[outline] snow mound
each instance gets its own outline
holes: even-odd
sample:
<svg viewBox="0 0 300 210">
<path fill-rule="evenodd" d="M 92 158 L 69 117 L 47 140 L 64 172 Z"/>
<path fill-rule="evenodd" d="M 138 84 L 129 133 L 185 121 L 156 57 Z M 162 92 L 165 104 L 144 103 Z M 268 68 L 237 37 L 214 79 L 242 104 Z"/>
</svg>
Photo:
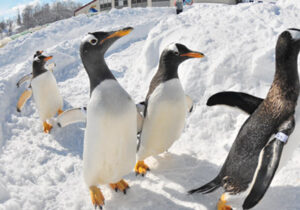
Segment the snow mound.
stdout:
<svg viewBox="0 0 300 210">
<path fill-rule="evenodd" d="M 151 79 L 157 68 L 160 53 L 171 42 L 181 43 L 192 49 L 203 53 L 207 56 L 202 59 L 191 59 L 180 65 L 179 75 L 186 93 L 192 97 L 196 104 L 193 113 L 188 117 L 185 129 L 181 137 L 171 148 L 168 153 L 145 160 L 153 170 L 144 177 L 135 177 L 134 172 L 125 177 L 131 187 L 126 196 L 116 193 L 106 186 L 101 187 L 106 199 L 105 209 L 200 209 L 214 209 L 222 190 L 206 195 L 187 195 L 187 190 L 204 184 L 212 179 L 218 172 L 240 127 L 247 116 L 241 112 L 224 107 L 209 107 L 205 105 L 208 97 L 217 92 L 225 90 L 241 91 L 261 97 L 265 97 L 274 76 L 274 49 L 277 37 L 283 30 L 292 27 L 299 27 L 299 1 L 280 0 L 275 3 L 262 3 L 233 5 L 207 4 L 195 4 L 190 7 L 185 7 L 183 13 L 175 15 L 175 8 L 126 8 L 90 17 L 83 15 L 53 23 L 46 28 L 12 41 L 0 50 L 0 138 L 0 209 L 92 209 L 88 190 L 83 181 L 82 174 L 82 160 L 84 123 L 74 124 L 62 129 L 55 127 L 50 135 L 42 133 L 42 125 L 33 101 L 29 100 L 20 114 L 16 112 L 16 102 L 26 86 L 16 89 L 17 80 L 31 71 L 32 58 L 35 51 L 42 50 L 53 56 L 53 60 L 57 65 L 54 71 L 60 91 L 64 98 L 64 109 L 87 105 L 89 97 L 89 81 L 80 59 L 79 52 L 80 39 L 87 33 L 100 30 L 107 31 L 132 26 L 135 30 L 115 43 L 106 55 L 106 61 L 120 83 L 130 94 L 136 102 L 144 100 Z M 268 192 L 255 209 L 280 209 L 291 210 L 300 209 L 299 199 L 300 195 L 300 147 L 292 159 L 282 171 L 277 174 Z"/>
</svg>

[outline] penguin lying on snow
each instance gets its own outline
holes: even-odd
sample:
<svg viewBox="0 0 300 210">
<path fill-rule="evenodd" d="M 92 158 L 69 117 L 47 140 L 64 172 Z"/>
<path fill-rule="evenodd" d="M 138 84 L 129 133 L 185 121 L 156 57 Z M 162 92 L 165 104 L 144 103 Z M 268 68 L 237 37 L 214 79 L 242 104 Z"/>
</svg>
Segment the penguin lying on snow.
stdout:
<svg viewBox="0 0 300 210">
<path fill-rule="evenodd" d="M 52 58 L 52 56 L 46 56 L 42 55 L 42 51 L 37 51 L 34 57 L 33 66 L 33 70 L 31 75 L 27 75 L 20 80 L 17 84 L 18 87 L 26 81 L 31 79 L 30 84 L 28 89 L 23 92 L 18 101 L 17 106 L 17 110 L 19 113 L 27 100 L 31 97 L 32 93 L 38 109 L 40 117 L 43 122 L 44 132 L 49 133 L 52 127 L 46 120 L 54 116 L 58 111 L 58 114 L 62 113 L 63 101 L 61 96 L 59 93 L 55 77 L 54 76 L 51 71 L 47 70 L 45 67 L 46 62 Z"/>
<path fill-rule="evenodd" d="M 300 130 L 300 123 L 297 122 L 295 132 L 293 132 L 295 125 L 294 114 L 299 121 L 300 109 L 298 105 L 295 113 L 299 92 L 299 80 L 297 66 L 297 59 L 300 48 L 300 30 L 296 29 L 290 29 L 280 34 L 276 47 L 276 70 L 274 80 L 266 98 L 262 99 L 244 93 L 224 92 L 218 93 L 212 96 L 208 101 L 208 105 L 224 104 L 238 107 L 251 115 L 242 126 L 235 140 L 224 164 L 221 170 L 216 178 L 207 184 L 199 188 L 190 191 L 190 193 L 200 192 L 205 193 L 209 193 L 222 186 L 225 191 L 218 203 L 218 210 L 232 209 L 230 205 L 237 205 L 238 207 L 242 204 L 243 209 L 249 209 L 253 207 L 261 200 L 268 188 L 274 176 L 280 162 L 280 166 L 284 163 L 280 161 L 281 157 L 286 160 L 297 147 L 300 142 L 296 139 Z M 289 143 L 284 147 L 287 142 L 289 136 Z"/>
<path fill-rule="evenodd" d="M 167 150 L 179 137 L 184 127 L 184 125 L 187 109 L 189 110 L 186 97 L 178 76 L 178 66 L 184 61 L 191 58 L 201 58 L 205 56 L 202 53 L 189 50 L 185 45 L 174 43 L 166 47 L 162 53 L 160 58 L 158 70 L 151 82 L 145 102 L 144 117 L 143 127 L 140 136 L 140 141 L 137 154 L 138 162 L 136 163 L 135 170 L 136 174 L 140 174 L 144 175 L 149 168 L 144 162 L 146 158 L 153 155 L 157 155 Z"/>
<path fill-rule="evenodd" d="M 134 166 L 136 157 L 137 111 L 136 106 L 129 95 L 120 85 L 109 69 L 104 59 L 104 55 L 110 46 L 121 37 L 130 33 L 134 29 L 129 27 L 121 30 L 109 32 L 98 32 L 90 33 L 83 38 L 80 47 L 80 53 L 82 61 L 90 81 L 90 100 L 87 107 L 87 120 L 84 141 L 83 163 L 84 167 L 84 179 L 86 184 L 89 188 L 92 202 L 95 206 L 101 209 L 104 204 L 104 197 L 97 185 L 110 184 L 111 188 L 122 191 L 126 194 L 126 189 L 130 187 L 121 177 L 131 172 Z"/>
</svg>

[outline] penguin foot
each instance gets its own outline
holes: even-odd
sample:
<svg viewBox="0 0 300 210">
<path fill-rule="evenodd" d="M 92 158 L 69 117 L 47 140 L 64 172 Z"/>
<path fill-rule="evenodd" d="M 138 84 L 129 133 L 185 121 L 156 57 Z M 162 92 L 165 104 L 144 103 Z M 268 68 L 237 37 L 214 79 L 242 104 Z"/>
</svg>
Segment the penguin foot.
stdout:
<svg viewBox="0 0 300 210">
<path fill-rule="evenodd" d="M 45 120 L 45 122 L 43 122 L 43 128 L 45 133 L 50 133 L 51 129 L 52 129 L 52 125 L 48 124 Z"/>
<path fill-rule="evenodd" d="M 126 183 L 123 179 L 121 180 L 120 181 L 116 183 L 112 183 L 111 182 L 110 187 L 117 192 L 118 190 L 124 193 L 125 194 L 126 194 L 126 190 L 129 189 L 129 186 L 127 182 Z"/>
<path fill-rule="evenodd" d="M 225 204 L 227 203 L 227 202 L 225 198 L 225 194 L 222 194 L 222 195 L 219 201 L 218 200 L 217 209 L 220 210 L 232 210 L 231 206 Z"/>
<path fill-rule="evenodd" d="M 99 188 L 95 186 L 92 186 L 88 189 L 90 189 L 90 194 L 92 202 L 95 207 L 96 210 L 99 206 L 99 209 L 102 209 L 102 207 L 104 204 L 104 200 L 105 200 L 103 195 Z"/>
<path fill-rule="evenodd" d="M 143 162 L 145 161 L 138 161 L 135 166 L 135 170 L 134 168 L 136 175 L 142 174 L 140 175 L 144 176 L 148 170 L 149 172 L 150 170 L 150 168 Z"/>
<path fill-rule="evenodd" d="M 60 109 L 56 112 L 58 112 L 58 115 L 62 114 L 64 111 L 61 109 Z"/>
</svg>

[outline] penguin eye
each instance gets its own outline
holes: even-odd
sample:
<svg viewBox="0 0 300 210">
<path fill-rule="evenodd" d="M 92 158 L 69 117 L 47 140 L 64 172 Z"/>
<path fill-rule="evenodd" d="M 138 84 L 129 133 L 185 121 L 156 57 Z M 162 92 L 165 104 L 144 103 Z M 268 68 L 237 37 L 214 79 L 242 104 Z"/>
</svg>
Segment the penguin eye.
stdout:
<svg viewBox="0 0 300 210">
<path fill-rule="evenodd" d="M 97 39 L 92 39 L 89 41 L 92 45 L 96 45 L 97 43 Z"/>
<path fill-rule="evenodd" d="M 174 51 L 174 54 L 178 56 L 179 54 L 179 52 L 178 51 Z"/>
</svg>

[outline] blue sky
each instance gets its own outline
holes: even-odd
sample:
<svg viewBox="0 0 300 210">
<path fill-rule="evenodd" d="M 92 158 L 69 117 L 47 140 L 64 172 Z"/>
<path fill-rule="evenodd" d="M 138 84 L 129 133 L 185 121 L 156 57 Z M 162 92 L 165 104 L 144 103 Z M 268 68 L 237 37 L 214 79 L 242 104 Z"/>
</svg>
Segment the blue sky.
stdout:
<svg viewBox="0 0 300 210">
<path fill-rule="evenodd" d="M 13 17 L 17 15 L 18 8 L 21 12 L 25 6 L 29 4 L 34 5 L 38 3 L 42 4 L 47 3 L 55 2 L 57 0 L 0 0 L 0 21 L 4 19 Z M 93 0 L 72 0 L 78 2 L 85 4 Z"/>
</svg>

